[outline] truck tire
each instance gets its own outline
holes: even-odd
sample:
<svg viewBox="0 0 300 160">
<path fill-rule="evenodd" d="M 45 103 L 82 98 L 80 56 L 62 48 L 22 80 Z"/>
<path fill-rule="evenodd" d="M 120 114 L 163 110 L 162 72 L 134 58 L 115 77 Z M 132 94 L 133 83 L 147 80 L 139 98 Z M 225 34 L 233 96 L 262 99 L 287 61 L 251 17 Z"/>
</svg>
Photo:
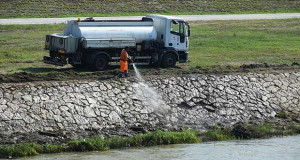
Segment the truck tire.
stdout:
<svg viewBox="0 0 300 160">
<path fill-rule="evenodd" d="M 95 57 L 93 64 L 94 69 L 98 71 L 102 71 L 106 69 L 108 64 L 108 60 L 107 56 L 103 55 L 99 55 Z"/>
<path fill-rule="evenodd" d="M 169 54 L 166 54 L 163 58 L 161 62 L 161 66 L 164 68 L 173 67 L 175 67 L 176 63 L 176 56 L 173 54 L 167 53 Z"/>
</svg>

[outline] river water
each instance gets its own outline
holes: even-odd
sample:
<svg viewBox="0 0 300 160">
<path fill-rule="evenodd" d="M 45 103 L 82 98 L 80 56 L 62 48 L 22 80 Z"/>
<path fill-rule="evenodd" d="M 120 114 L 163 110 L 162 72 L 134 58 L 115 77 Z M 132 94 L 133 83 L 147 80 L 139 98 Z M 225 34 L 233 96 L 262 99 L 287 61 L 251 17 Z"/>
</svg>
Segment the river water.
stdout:
<svg viewBox="0 0 300 160">
<path fill-rule="evenodd" d="M 24 159 L 43 160 L 50 160 L 54 159 L 61 160 L 300 160 L 300 135 L 296 136 L 278 137 L 275 138 L 252 140 L 214 142 L 194 144 L 183 144 L 159 146 L 144 148 L 113 150 L 98 152 L 70 153 L 52 154 L 48 154 L 27 158 Z"/>
</svg>

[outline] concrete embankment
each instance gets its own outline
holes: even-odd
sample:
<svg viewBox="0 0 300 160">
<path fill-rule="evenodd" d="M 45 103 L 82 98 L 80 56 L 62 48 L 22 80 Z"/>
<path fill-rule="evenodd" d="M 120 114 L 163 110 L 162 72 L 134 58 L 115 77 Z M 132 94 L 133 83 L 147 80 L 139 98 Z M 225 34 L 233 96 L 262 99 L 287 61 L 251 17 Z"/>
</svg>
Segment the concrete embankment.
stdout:
<svg viewBox="0 0 300 160">
<path fill-rule="evenodd" d="M 59 143 L 67 140 L 86 137 L 101 136 L 105 137 L 115 135 L 126 136 L 159 129 L 164 130 L 178 130 L 185 129 L 204 130 L 214 125 L 229 127 L 240 122 L 262 122 L 275 117 L 277 113 L 284 111 L 289 113 L 300 114 L 300 72 L 294 72 L 285 73 L 261 74 L 254 73 L 225 75 L 188 75 L 177 77 L 168 76 L 160 77 L 146 77 L 148 85 L 154 88 L 161 96 L 167 106 L 154 106 L 140 89 L 139 83 L 132 80 L 108 81 L 76 81 L 54 82 L 37 82 L 17 84 L 0 84 L 0 140 L 1 144 L 8 143 L 35 142 L 42 143 Z"/>
</svg>

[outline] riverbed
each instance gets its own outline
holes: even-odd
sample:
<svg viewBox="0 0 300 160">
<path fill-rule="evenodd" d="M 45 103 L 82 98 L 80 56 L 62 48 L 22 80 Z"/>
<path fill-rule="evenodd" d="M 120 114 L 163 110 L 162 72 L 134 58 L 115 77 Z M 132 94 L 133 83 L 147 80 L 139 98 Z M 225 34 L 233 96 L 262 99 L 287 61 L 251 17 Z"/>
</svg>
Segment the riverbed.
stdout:
<svg viewBox="0 0 300 160">
<path fill-rule="evenodd" d="M 296 136 L 278 137 L 267 139 L 245 140 L 241 140 L 217 142 L 213 142 L 193 144 L 181 144 L 143 148 L 112 150 L 100 152 L 69 153 L 53 154 L 46 154 L 38 156 L 25 158 L 23 159 L 44 160 L 50 160 L 54 159 L 65 160 L 83 160 L 81 159 L 90 160 L 138 160 L 194 160 L 255 160 L 253 159 L 262 160 L 300 160 L 300 135 Z"/>
</svg>

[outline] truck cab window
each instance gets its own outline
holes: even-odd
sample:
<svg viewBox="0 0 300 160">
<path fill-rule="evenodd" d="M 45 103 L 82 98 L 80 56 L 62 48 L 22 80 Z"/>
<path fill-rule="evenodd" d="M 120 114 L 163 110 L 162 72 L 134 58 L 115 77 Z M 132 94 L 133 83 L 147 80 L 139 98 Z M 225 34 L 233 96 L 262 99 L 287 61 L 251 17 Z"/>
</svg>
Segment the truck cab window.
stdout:
<svg viewBox="0 0 300 160">
<path fill-rule="evenodd" d="M 183 22 L 179 22 L 173 21 L 171 23 L 170 29 L 170 33 L 173 34 L 180 35 L 184 34 L 184 29 Z"/>
</svg>

